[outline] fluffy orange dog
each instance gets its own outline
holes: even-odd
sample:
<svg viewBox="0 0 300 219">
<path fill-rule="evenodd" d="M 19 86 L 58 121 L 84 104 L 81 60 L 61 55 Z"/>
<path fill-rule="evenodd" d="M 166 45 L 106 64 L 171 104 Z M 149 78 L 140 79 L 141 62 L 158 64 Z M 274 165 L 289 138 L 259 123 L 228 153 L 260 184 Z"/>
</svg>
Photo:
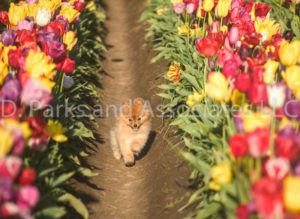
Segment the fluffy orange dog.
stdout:
<svg viewBox="0 0 300 219">
<path fill-rule="evenodd" d="M 146 143 L 151 129 L 151 114 L 149 108 L 145 102 L 142 98 L 138 98 L 134 100 L 126 100 L 124 104 L 121 106 L 119 115 L 115 124 L 112 128 L 110 132 L 111 145 L 113 152 L 114 158 L 119 159 L 123 156 L 124 161 L 126 166 L 130 166 L 134 165 L 135 161 L 135 157 L 134 156 L 139 154 L 142 150 Z"/>
</svg>

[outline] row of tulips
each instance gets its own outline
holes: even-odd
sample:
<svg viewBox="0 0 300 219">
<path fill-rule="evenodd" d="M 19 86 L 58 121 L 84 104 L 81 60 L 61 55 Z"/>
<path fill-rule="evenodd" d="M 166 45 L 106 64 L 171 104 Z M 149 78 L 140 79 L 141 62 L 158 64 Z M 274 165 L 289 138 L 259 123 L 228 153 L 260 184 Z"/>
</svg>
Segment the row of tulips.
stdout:
<svg viewBox="0 0 300 219">
<path fill-rule="evenodd" d="M 197 201 L 199 202 L 194 214 L 199 218 L 211 217 L 216 218 L 300 218 L 300 178 L 299 174 L 300 162 L 300 134 L 299 130 L 300 112 L 300 38 L 299 30 L 300 22 L 299 1 L 268 1 L 261 2 L 237 0 L 170 0 L 161 1 L 151 0 L 144 16 L 150 24 L 148 36 L 150 41 L 160 53 L 152 61 L 164 58 L 170 61 L 169 71 L 164 76 L 169 82 L 158 87 L 166 91 L 158 95 L 168 100 L 165 106 L 167 115 L 174 109 L 180 108 L 170 122 L 183 131 L 183 140 L 188 150 L 181 152 L 182 156 L 193 165 L 194 169 L 190 179 L 202 178 L 198 189 L 189 201 L 188 205 Z"/>
<path fill-rule="evenodd" d="M 76 192 L 70 186 L 69 179 L 76 174 L 87 177 L 94 175 L 90 170 L 81 166 L 80 158 L 87 156 L 81 143 L 85 137 L 92 138 L 94 123 L 91 109 L 88 105 L 88 101 L 95 99 L 97 95 L 97 89 L 93 81 L 96 81 L 101 67 L 99 52 L 104 50 L 100 37 L 95 34 L 101 32 L 101 23 L 105 18 L 102 9 L 97 9 L 94 1 L 76 0 L 28 0 L 10 4 L 8 11 L 0 11 L 1 34 L 0 51 L 0 204 L 0 218 L 59 218 L 67 213 L 65 206 L 70 205 L 85 218 L 89 217 L 87 210 L 82 201 L 74 196 Z M 82 104 L 85 108 L 82 118 L 71 117 L 64 112 L 74 105 Z"/>
</svg>

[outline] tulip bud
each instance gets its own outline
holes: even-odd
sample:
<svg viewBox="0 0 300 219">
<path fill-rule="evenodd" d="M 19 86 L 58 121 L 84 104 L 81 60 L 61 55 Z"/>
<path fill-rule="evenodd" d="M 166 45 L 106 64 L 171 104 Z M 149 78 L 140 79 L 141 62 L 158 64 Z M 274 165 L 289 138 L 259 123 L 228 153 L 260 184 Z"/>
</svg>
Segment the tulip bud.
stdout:
<svg viewBox="0 0 300 219">
<path fill-rule="evenodd" d="M 73 88 L 74 82 L 73 78 L 69 76 L 65 76 L 63 84 L 63 87 L 66 89 L 70 89 L 72 86 Z"/>
<path fill-rule="evenodd" d="M 279 84 L 275 85 L 269 85 L 267 88 L 268 98 L 268 102 L 269 106 L 273 108 L 273 109 L 277 109 L 282 107 L 284 103 L 285 99 L 285 97 L 286 87 L 283 85 L 277 85 Z"/>
<path fill-rule="evenodd" d="M 241 60 L 245 61 L 248 57 L 251 57 L 252 52 L 252 48 L 248 47 L 242 47 L 239 52 Z"/>
<path fill-rule="evenodd" d="M 293 39 L 294 35 L 293 31 L 291 30 L 286 30 L 283 34 L 283 36 L 286 40 L 291 41 Z"/>
</svg>

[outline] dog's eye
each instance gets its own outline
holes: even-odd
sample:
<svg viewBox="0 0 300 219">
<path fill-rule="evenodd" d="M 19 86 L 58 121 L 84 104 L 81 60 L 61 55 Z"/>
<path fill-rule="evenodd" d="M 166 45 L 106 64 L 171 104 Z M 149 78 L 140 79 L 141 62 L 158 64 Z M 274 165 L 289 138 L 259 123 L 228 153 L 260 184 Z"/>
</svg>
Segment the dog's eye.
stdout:
<svg viewBox="0 0 300 219">
<path fill-rule="evenodd" d="M 131 118 L 128 119 L 131 123 L 132 119 Z"/>
<path fill-rule="evenodd" d="M 141 120 L 141 117 L 138 117 L 138 120 Z"/>
</svg>

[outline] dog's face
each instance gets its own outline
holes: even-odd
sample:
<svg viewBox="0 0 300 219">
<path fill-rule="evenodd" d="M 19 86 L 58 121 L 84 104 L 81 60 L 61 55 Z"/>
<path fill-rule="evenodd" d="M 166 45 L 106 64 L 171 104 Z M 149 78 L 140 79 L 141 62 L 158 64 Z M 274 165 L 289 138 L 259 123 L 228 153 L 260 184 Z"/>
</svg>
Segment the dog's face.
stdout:
<svg viewBox="0 0 300 219">
<path fill-rule="evenodd" d="M 143 99 L 139 98 L 132 100 L 126 100 L 122 106 L 121 111 L 120 109 L 121 115 L 121 119 L 134 131 L 138 131 L 143 124 L 150 120 L 151 115 L 148 107 L 145 103 Z"/>
</svg>

